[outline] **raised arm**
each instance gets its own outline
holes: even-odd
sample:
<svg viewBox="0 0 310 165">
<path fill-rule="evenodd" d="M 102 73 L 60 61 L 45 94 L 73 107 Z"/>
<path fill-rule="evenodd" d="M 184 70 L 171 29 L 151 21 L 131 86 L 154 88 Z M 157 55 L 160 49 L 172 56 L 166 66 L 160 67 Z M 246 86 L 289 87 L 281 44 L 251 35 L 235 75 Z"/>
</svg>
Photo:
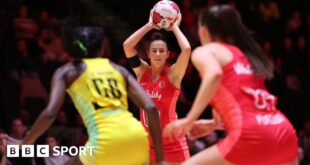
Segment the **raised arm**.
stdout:
<svg viewBox="0 0 310 165">
<path fill-rule="evenodd" d="M 181 14 L 179 14 L 177 19 L 176 21 L 171 28 L 171 30 L 174 34 L 181 49 L 181 52 L 178 58 L 177 59 L 176 63 L 171 66 L 171 69 L 169 75 L 170 80 L 176 87 L 180 87 L 180 86 L 182 79 L 183 78 L 187 68 L 191 52 L 191 47 L 189 43 L 189 42 L 180 29 L 179 26 L 182 19 Z"/>
<path fill-rule="evenodd" d="M 63 103 L 65 96 L 66 89 L 65 82 L 63 76 L 63 71 L 62 69 L 58 69 L 54 74 L 52 80 L 52 85 L 49 102 L 48 105 L 42 112 L 37 119 L 27 135 L 26 136 L 23 141 L 23 144 L 30 144 L 34 143 L 36 139 L 44 133 L 50 126 L 54 121 Z"/>
<path fill-rule="evenodd" d="M 117 66 L 115 67 L 121 72 L 124 77 L 126 77 L 128 84 L 128 95 L 131 100 L 138 106 L 142 108 L 142 109 L 146 111 L 149 123 L 149 128 L 150 132 L 153 142 L 155 148 L 156 160 L 157 163 L 162 163 L 164 160 L 164 156 L 162 142 L 162 136 L 160 124 L 158 111 L 155 104 L 153 102 L 150 97 L 146 94 L 144 90 L 131 74 L 125 69 L 123 67 Z"/>
<path fill-rule="evenodd" d="M 143 26 L 135 32 L 128 38 L 127 38 L 123 44 L 124 51 L 129 63 L 136 75 L 138 80 L 140 80 L 141 77 L 144 72 L 148 67 L 148 64 L 144 61 L 138 57 L 137 53 L 136 46 L 143 37 L 148 32 L 152 29 L 158 29 L 158 27 L 153 23 L 151 18 L 151 14 L 150 13 L 149 22 Z"/>
</svg>

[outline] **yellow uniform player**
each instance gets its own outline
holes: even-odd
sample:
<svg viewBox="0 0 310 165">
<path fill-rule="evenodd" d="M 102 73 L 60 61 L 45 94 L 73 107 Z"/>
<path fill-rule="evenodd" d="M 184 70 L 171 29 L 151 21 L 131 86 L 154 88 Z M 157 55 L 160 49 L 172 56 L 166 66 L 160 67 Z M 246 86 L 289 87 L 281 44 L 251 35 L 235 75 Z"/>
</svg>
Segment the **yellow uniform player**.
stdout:
<svg viewBox="0 0 310 165">
<path fill-rule="evenodd" d="M 148 142 L 147 135 L 141 123 L 135 119 L 128 109 L 127 97 L 129 98 L 138 106 L 144 109 L 148 115 L 148 119 L 151 124 L 150 129 L 157 156 L 157 163 L 162 165 L 164 158 L 162 148 L 161 134 L 158 113 L 155 105 L 135 79 L 127 70 L 120 66 L 113 63 L 107 59 L 97 57 L 102 55 L 102 43 L 104 36 L 102 28 L 97 26 L 92 26 L 78 25 L 73 26 L 67 22 L 64 27 L 63 32 L 63 41 L 65 49 L 73 58 L 73 60 L 57 69 L 53 76 L 51 86 L 50 99 L 48 105 L 40 115 L 25 138 L 22 144 L 31 144 L 53 123 L 59 111 L 64 100 L 66 91 L 68 92 L 80 114 L 87 129 L 89 138 L 86 147 L 95 147 L 92 151 L 86 149 L 86 154 L 83 154 L 70 160 L 67 164 L 76 164 L 99 165 L 103 164 L 112 165 L 129 165 L 148 164 L 149 158 Z"/>
</svg>

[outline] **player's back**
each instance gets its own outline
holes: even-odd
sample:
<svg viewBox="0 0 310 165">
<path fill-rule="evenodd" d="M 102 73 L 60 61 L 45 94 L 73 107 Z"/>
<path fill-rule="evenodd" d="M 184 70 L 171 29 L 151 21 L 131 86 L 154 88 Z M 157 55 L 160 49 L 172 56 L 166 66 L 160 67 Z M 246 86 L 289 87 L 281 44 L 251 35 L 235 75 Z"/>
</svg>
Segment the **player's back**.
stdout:
<svg viewBox="0 0 310 165">
<path fill-rule="evenodd" d="M 232 61 L 227 64 L 223 67 L 223 75 L 221 83 L 211 102 L 212 105 L 220 115 L 225 128 L 229 132 L 226 138 L 218 144 L 220 152 L 224 155 L 226 159 L 238 164 L 249 164 L 250 161 L 252 165 L 264 164 L 279 164 L 279 162 L 288 162 L 293 160 L 296 155 L 297 141 L 295 131 L 294 129 L 286 117 L 276 108 L 277 98 L 269 93 L 265 87 L 263 77 L 255 74 L 249 61 L 245 55 L 237 47 L 227 44 L 221 44 L 224 46 L 232 53 L 233 57 Z M 239 156 L 243 154 L 243 158 Z M 273 158 L 269 156 L 273 154 Z"/>
<path fill-rule="evenodd" d="M 123 164 L 129 162 L 133 162 L 133 164 L 146 162 L 148 159 L 148 148 L 147 135 L 141 124 L 133 116 L 128 110 L 127 96 L 126 81 L 122 74 L 116 69 L 113 66 L 108 59 L 100 58 L 94 58 L 92 59 L 83 59 L 82 62 L 86 67 L 86 68 L 67 89 L 67 90 L 82 118 L 87 130 L 89 138 L 85 146 L 90 146 L 95 147 L 94 155 L 80 156 L 80 159 L 88 164 L 100 164 L 100 162 L 104 162 L 108 164 Z M 124 130 L 126 130 L 126 138 L 124 138 Z M 118 157 L 122 157 L 122 159 L 118 159 Z M 127 148 L 127 150 L 122 149 Z"/>
<path fill-rule="evenodd" d="M 223 76 L 221 84 L 218 90 L 213 98 L 211 103 L 219 112 L 223 118 L 223 121 L 227 123 L 227 129 L 234 129 L 234 127 L 240 127 L 242 119 L 246 119 L 247 118 L 242 116 L 254 116 L 258 114 L 262 115 L 279 113 L 276 107 L 277 102 L 277 98 L 269 93 L 265 87 L 264 82 L 263 76 L 259 76 L 256 74 L 254 72 L 251 64 L 245 55 L 236 47 L 232 45 L 226 44 L 221 44 L 224 46 L 232 53 L 233 57 L 232 61 L 227 64 L 223 67 Z"/>
<path fill-rule="evenodd" d="M 108 59 L 100 58 L 95 58 L 93 59 L 84 59 L 83 62 L 86 66 L 85 70 L 70 86 L 67 90 L 72 98 L 75 99 L 77 95 L 83 97 L 85 101 L 91 104 L 93 110 L 107 111 L 110 109 L 121 109 L 128 110 L 127 103 L 127 99 L 126 82 L 124 78 L 120 72 L 113 67 Z"/>
<path fill-rule="evenodd" d="M 85 71 L 68 87 L 67 91 L 70 95 L 76 107 L 84 121 L 88 129 L 92 129 L 92 127 L 100 122 L 100 120 L 104 120 L 102 114 L 114 113 L 110 110 L 119 111 L 127 111 L 128 107 L 127 104 L 127 100 L 126 83 L 121 73 L 114 69 L 109 60 L 100 58 L 95 58 L 93 59 L 84 59 L 83 62 L 86 66 Z"/>
</svg>

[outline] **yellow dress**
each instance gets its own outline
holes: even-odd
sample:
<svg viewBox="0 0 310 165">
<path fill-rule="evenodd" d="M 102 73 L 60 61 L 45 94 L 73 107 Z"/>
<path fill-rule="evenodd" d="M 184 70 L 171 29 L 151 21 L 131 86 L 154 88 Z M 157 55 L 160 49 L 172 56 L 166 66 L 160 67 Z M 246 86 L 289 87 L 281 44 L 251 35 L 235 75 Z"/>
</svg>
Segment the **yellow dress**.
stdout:
<svg viewBox="0 0 310 165">
<path fill-rule="evenodd" d="M 147 135 L 141 123 L 134 118 L 132 114 L 128 110 L 127 94 L 126 85 L 126 81 L 122 74 L 112 67 L 108 59 L 100 58 L 96 58 L 92 59 L 84 59 L 83 61 L 87 67 L 85 71 L 75 80 L 67 90 L 82 118 L 87 130 L 89 138 L 85 146 L 88 147 L 94 147 L 92 154 L 90 156 L 90 150 L 86 150 L 86 155 L 80 153 L 80 159 L 83 164 L 88 165 L 137 165 L 148 164 L 149 159 L 148 142 Z"/>
</svg>

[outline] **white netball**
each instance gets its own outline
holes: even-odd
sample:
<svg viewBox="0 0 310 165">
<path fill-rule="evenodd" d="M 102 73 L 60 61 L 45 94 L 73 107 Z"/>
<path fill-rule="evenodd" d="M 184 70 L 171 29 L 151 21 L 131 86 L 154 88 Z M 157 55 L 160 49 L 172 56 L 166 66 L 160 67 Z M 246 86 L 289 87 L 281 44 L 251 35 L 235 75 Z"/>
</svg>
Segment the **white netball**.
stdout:
<svg viewBox="0 0 310 165">
<path fill-rule="evenodd" d="M 151 13 L 153 22 L 159 26 L 161 28 L 166 29 L 171 27 L 176 20 L 178 15 L 180 11 L 178 5 L 174 2 L 170 0 L 162 0 L 158 2 L 154 5 L 154 6 Z"/>
</svg>

